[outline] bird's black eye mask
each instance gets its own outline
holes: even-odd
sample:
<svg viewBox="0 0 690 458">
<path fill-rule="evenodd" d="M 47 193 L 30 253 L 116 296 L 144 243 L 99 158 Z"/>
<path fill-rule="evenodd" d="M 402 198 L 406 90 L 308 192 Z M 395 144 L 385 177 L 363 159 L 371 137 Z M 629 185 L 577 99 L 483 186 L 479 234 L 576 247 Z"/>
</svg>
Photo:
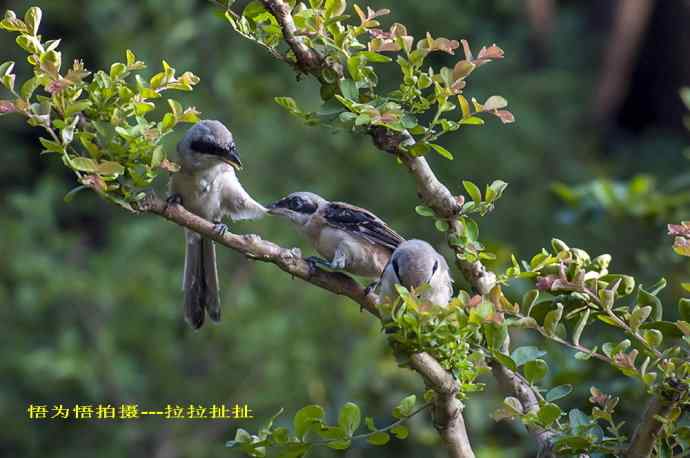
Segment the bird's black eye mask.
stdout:
<svg viewBox="0 0 690 458">
<path fill-rule="evenodd" d="M 317 209 L 317 204 L 306 200 L 301 197 L 297 196 L 292 196 L 280 200 L 275 207 L 286 208 L 299 213 L 310 214 L 314 213 Z"/>
<path fill-rule="evenodd" d="M 232 153 L 236 153 L 236 146 L 232 144 L 228 146 L 222 146 L 216 143 L 211 141 L 201 140 L 196 140 L 190 143 L 191 149 L 199 153 L 225 157 Z"/>
</svg>

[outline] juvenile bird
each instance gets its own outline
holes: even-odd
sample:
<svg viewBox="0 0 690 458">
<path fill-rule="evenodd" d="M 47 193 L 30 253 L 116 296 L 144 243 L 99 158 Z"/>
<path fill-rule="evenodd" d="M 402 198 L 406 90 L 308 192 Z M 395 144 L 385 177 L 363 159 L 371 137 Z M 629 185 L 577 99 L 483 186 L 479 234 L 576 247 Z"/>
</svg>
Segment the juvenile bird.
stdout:
<svg viewBox="0 0 690 458">
<path fill-rule="evenodd" d="M 420 297 L 421 301 L 441 306 L 447 305 L 453 294 L 452 281 L 446 260 L 427 242 L 420 240 L 408 240 L 399 245 L 392 255 L 383 273 L 380 283 L 380 295 L 384 301 L 394 300 L 398 295 L 394 285 L 398 284 L 409 289 L 416 289 L 424 285 L 429 285 L 421 290 Z"/>
<path fill-rule="evenodd" d="M 234 171 L 242 168 L 239 154 L 231 132 L 221 122 L 213 120 L 203 120 L 192 126 L 177 146 L 181 170 L 171 177 L 169 203 L 180 203 L 189 211 L 216 224 L 215 230 L 222 234 L 228 229 L 222 222 L 223 218 L 230 217 L 232 221 L 261 218 L 267 211 L 244 190 Z M 213 321 L 220 321 L 220 299 L 214 242 L 186 229 L 186 246 L 183 282 L 185 318 L 194 329 L 202 327 L 206 312 Z"/>
<path fill-rule="evenodd" d="M 353 274 L 365 277 L 379 277 L 394 250 L 404 239 L 373 213 L 353 205 L 341 202 L 330 202 L 311 192 L 296 192 L 268 206 L 268 213 L 285 217 L 295 224 L 309 239 L 318 253 L 327 259 L 311 258 L 333 269 L 344 270 Z"/>
</svg>

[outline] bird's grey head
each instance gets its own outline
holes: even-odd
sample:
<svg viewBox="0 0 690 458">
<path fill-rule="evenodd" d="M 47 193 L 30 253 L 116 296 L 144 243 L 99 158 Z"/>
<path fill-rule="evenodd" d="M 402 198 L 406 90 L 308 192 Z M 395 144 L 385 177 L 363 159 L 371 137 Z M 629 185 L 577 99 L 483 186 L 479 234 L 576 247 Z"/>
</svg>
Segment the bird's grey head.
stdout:
<svg viewBox="0 0 690 458">
<path fill-rule="evenodd" d="M 224 162 L 239 170 L 243 167 L 231 132 L 221 122 L 214 120 L 202 120 L 191 127 L 178 144 L 177 149 L 183 165 L 202 167 Z"/>
<path fill-rule="evenodd" d="M 442 275 L 448 275 L 449 269 L 446 260 L 428 243 L 422 240 L 413 239 L 401 243 L 394 252 L 391 257 L 390 263 L 397 277 L 402 285 L 408 288 L 416 288 L 427 283 L 431 283 L 435 276 Z"/>
<path fill-rule="evenodd" d="M 309 192 L 295 192 L 267 206 L 269 214 L 282 216 L 286 217 L 296 224 L 300 225 L 304 225 L 309 219 L 318 209 L 319 207 L 328 202 L 316 194 Z"/>
</svg>

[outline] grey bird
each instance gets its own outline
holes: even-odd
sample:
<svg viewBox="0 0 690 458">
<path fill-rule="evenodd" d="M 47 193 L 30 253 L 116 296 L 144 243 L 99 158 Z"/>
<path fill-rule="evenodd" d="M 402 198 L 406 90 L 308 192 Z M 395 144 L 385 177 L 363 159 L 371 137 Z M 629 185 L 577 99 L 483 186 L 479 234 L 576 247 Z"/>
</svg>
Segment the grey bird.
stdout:
<svg viewBox="0 0 690 458">
<path fill-rule="evenodd" d="M 192 126 L 177 146 L 181 170 L 173 175 L 170 184 L 171 195 L 168 199 L 170 203 L 180 203 L 189 211 L 216 224 L 215 230 L 223 234 L 228 228 L 222 221 L 227 216 L 233 221 L 261 218 L 267 211 L 246 192 L 234 172 L 242 168 L 240 157 L 231 132 L 219 121 L 205 119 Z M 185 319 L 195 329 L 201 328 L 206 314 L 214 321 L 219 321 L 221 313 L 218 275 L 214 242 L 186 229 L 186 246 L 183 282 Z"/>
<path fill-rule="evenodd" d="M 380 276 L 392 253 L 404 239 L 373 213 L 350 204 L 341 202 L 331 202 L 313 193 L 307 192 L 296 192 L 268 206 L 268 213 L 286 217 L 299 228 L 311 242 L 318 253 L 326 259 L 310 258 L 314 262 L 325 265 L 329 268 L 346 271 L 359 276 L 376 278 Z"/>
<path fill-rule="evenodd" d="M 400 285 L 410 289 L 419 289 L 419 297 L 423 302 L 445 307 L 451 299 L 453 293 L 452 282 L 447 261 L 430 244 L 424 241 L 414 239 L 406 241 L 399 245 L 392 255 L 388 264 L 385 268 L 380 281 L 380 294 L 383 301 L 388 302 L 395 300 L 398 296 L 395 285 Z"/>
</svg>

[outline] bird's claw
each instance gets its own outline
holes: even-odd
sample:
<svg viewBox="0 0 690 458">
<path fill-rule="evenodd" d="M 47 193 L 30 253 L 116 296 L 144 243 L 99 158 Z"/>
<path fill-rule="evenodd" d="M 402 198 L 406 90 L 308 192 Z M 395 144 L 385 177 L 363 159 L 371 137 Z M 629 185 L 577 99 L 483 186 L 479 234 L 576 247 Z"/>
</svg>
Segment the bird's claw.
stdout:
<svg viewBox="0 0 690 458">
<path fill-rule="evenodd" d="M 367 296 L 374 291 L 378 287 L 380 282 L 378 281 L 374 281 L 376 282 L 373 282 L 366 287 L 364 291 L 365 296 Z"/>
<path fill-rule="evenodd" d="M 318 268 L 323 266 L 330 267 L 330 264 L 321 258 L 314 256 L 310 256 L 305 259 L 309 267 L 309 272 L 311 277 L 320 269 Z"/>
<path fill-rule="evenodd" d="M 170 195 L 166 198 L 166 202 L 165 209 L 167 212 L 168 207 L 176 205 L 182 205 L 183 201 L 182 196 L 179 194 L 175 193 Z"/>
<path fill-rule="evenodd" d="M 216 223 L 213 229 L 214 233 L 220 236 L 224 236 L 227 232 L 229 229 L 227 225 L 223 223 Z"/>
</svg>

